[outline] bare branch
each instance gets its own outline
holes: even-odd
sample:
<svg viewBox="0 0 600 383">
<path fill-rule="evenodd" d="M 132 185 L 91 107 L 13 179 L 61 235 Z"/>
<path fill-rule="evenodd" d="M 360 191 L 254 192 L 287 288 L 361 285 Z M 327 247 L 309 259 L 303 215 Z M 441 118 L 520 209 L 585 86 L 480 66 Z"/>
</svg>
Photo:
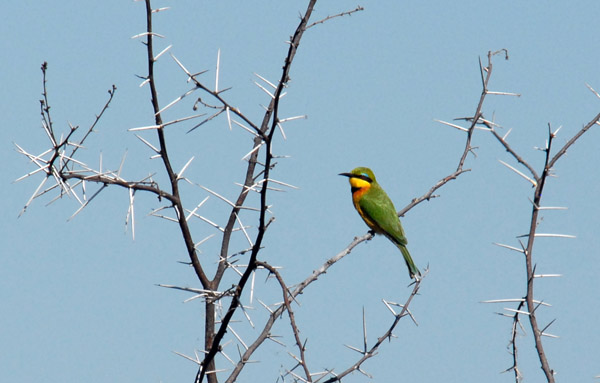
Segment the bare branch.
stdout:
<svg viewBox="0 0 600 383">
<path fill-rule="evenodd" d="M 490 80 L 492 72 L 492 56 L 503 52 L 508 60 L 508 53 L 505 49 L 494 52 L 488 52 L 488 65 L 484 68 L 481 63 L 481 59 L 479 60 L 482 79 L 482 91 L 478 105 L 472 118 L 463 118 L 472 122 L 468 129 L 461 127 L 458 125 L 436 120 L 441 123 L 467 132 L 467 136 L 464 149 L 459 161 L 459 163 L 455 171 L 439 181 L 426 193 L 422 196 L 413 200 L 404 208 L 398 212 L 398 216 L 403 216 L 411 209 L 415 206 L 424 201 L 436 197 L 433 193 L 451 180 L 455 179 L 460 175 L 471 170 L 469 169 L 464 169 L 464 164 L 468 153 L 474 149 L 471 145 L 472 136 L 474 131 L 477 127 L 478 122 L 482 117 L 482 111 L 484 100 L 489 93 L 488 88 L 488 84 Z"/>
<path fill-rule="evenodd" d="M 417 205 L 424 201 L 428 201 L 432 198 L 437 197 L 433 193 L 440 188 L 450 181 L 456 179 L 460 175 L 466 172 L 470 171 L 470 169 L 461 169 L 454 172 L 440 180 L 436 184 L 430 188 L 428 192 L 421 196 L 412 200 L 409 204 L 397 213 L 400 217 L 405 215 L 408 211 Z"/>
<path fill-rule="evenodd" d="M 257 261 L 257 266 L 263 267 L 275 276 L 281 287 L 283 295 L 284 303 L 290 319 L 290 324 L 300 355 L 300 360 L 298 360 L 304 371 L 307 382 L 312 382 L 312 378 L 306 362 L 305 353 L 305 344 L 300 341 L 299 330 L 295 320 L 294 312 L 292 311 L 289 299 L 289 290 L 284 281 L 280 273 L 270 265 L 265 262 Z"/>
<path fill-rule="evenodd" d="M 503 145 L 507 152 L 509 152 L 518 162 L 526 167 L 529 171 L 536 182 L 538 181 L 539 177 L 537 173 L 531 165 L 529 164 L 519 155 L 512 149 L 506 140 L 508 133 L 504 137 L 500 136 L 494 128 L 487 122 L 483 122 L 490 130 L 490 131 L 499 142 Z M 528 177 L 523 176 L 531 182 L 535 185 Z"/>
<path fill-rule="evenodd" d="M 355 371 L 360 371 L 361 366 L 365 361 L 374 356 L 381 345 L 385 340 L 391 338 L 392 334 L 398 323 L 402 318 L 408 314 L 408 308 L 413 298 L 417 294 L 421 284 L 427 273 L 424 273 L 421 279 L 415 281 L 413 289 L 406 301 L 402 306 L 402 310 L 398 314 L 394 316 L 394 319 L 391 325 L 383 335 L 379 337 L 373 346 L 369 350 L 365 350 L 363 356 L 356 361 L 353 365 L 342 372 L 337 374 L 324 382 L 325 383 L 331 383 L 341 381 L 342 378 Z"/>
<path fill-rule="evenodd" d="M 555 155 L 551 158 L 552 145 L 558 130 L 554 131 L 548 125 L 548 137 L 546 147 L 542 149 L 545 153 L 545 162 L 542 174 L 538 176 L 533 167 L 529 164 L 510 147 L 504 137 L 500 137 L 492 126 L 488 126 L 493 135 L 516 160 L 527 168 L 535 178 L 535 182 L 511 166 L 504 164 L 531 182 L 535 188 L 532 203 L 532 211 L 528 233 L 520 237 L 527 238 L 527 243 L 522 250 L 525 256 L 527 279 L 526 295 L 516 310 L 510 309 L 505 309 L 514 312 L 513 335 L 511 340 L 513 360 L 513 365 L 509 370 L 513 370 L 515 374 L 515 382 L 519 382 L 521 378 L 517 365 L 517 351 L 515 342 L 516 326 L 519 314 L 527 315 L 533 333 L 536 349 L 541 366 L 547 381 L 551 383 L 555 382 L 554 373 L 550 366 L 543 347 L 542 336 L 555 337 L 555 335 L 544 333 L 545 328 L 540 331 L 536 314 L 536 309 L 543 303 L 534 300 L 534 282 L 535 278 L 552 277 L 557 277 L 561 274 L 535 274 L 535 267 L 532 259 L 534 242 L 536 238 L 552 237 L 567 238 L 574 238 L 575 236 L 566 234 L 542 233 L 537 233 L 539 211 L 545 209 L 541 207 L 541 199 L 547 178 L 551 175 L 551 170 L 555 164 L 580 137 L 600 120 L 600 114 L 598 114 L 566 143 Z M 500 245 L 513 250 L 519 251 L 519 249 L 504 245 Z M 520 310 L 526 303 L 527 311 Z"/>
<path fill-rule="evenodd" d="M 548 163 L 548 167 L 549 169 L 553 168 L 555 164 L 577 140 L 593 126 L 599 123 L 600 119 L 600 112 L 589 122 L 576 134 L 560 149 Z M 550 134 L 551 138 L 557 133 L 555 132 Z"/>
<path fill-rule="evenodd" d="M 281 78 L 275 91 L 274 96 L 261 124 L 261 129 L 255 128 L 260 137 L 255 137 L 254 146 L 260 145 L 262 140 L 265 144 L 265 157 L 263 175 L 264 182 L 261 186 L 260 197 L 260 208 L 258 230 L 246 269 L 237 285 L 235 294 L 226 313 L 222 318 L 220 326 L 213 339 L 206 339 L 211 342 L 207 346 L 208 351 L 196 377 L 196 383 L 201 383 L 206 372 L 214 362 L 214 358 L 219 348 L 220 343 L 224 336 L 228 325 L 240 303 L 239 298 L 250 276 L 257 267 L 256 262 L 268 224 L 266 218 L 267 208 L 267 194 L 272 157 L 271 148 L 272 138 L 279 122 L 278 118 L 279 102 L 284 89 L 289 79 L 290 70 L 299 45 L 313 10 L 316 0 L 310 0 L 305 13 L 300 22 L 292 38 L 283 68 Z M 240 194 L 232 211 L 228 222 L 222 244 L 221 259 L 226 258 L 231 230 L 237 219 L 238 207 L 242 205 L 247 195 L 244 188 Z M 255 126 L 245 116 L 225 102 L 218 93 L 210 91 L 197 81 L 197 86 L 212 94 L 216 98 L 227 108 L 242 118 L 253 127 Z M 246 179 L 244 185 L 249 186 L 255 183 L 253 175 L 258 151 L 252 155 L 253 160 L 249 162 Z M 224 263 L 220 262 L 213 283 L 219 283 L 224 271 Z"/>
<path fill-rule="evenodd" d="M 351 15 L 354 13 L 365 10 L 364 9 L 364 8 L 359 5 L 354 9 L 349 11 L 341 12 L 341 13 L 325 17 L 324 19 L 317 21 L 307 26 L 306 29 L 308 29 L 318 24 L 321 24 L 327 21 L 337 17 L 341 17 L 347 15 Z"/>
</svg>

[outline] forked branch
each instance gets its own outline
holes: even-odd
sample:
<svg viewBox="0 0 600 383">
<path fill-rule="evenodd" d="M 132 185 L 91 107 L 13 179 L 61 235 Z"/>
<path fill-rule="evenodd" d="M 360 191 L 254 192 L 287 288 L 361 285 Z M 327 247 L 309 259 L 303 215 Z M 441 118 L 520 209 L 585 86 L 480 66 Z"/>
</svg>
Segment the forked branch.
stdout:
<svg viewBox="0 0 600 383">
<path fill-rule="evenodd" d="M 532 211 L 528 231 L 526 244 L 522 245 L 522 252 L 525 256 L 526 276 L 526 294 L 514 315 L 511 341 L 513 364 L 511 368 L 514 372 L 516 382 L 520 382 L 521 376 L 517 366 L 517 349 L 515 341 L 516 324 L 522 307 L 526 304 L 527 309 L 526 313 L 533 333 L 536 351 L 543 371 L 547 381 L 551 383 L 555 383 L 554 371 L 550 366 L 543 345 L 542 336 L 549 335 L 543 332 L 549 327 L 549 325 L 540 330 L 537 315 L 537 309 L 542 303 L 534 299 L 534 280 L 540 276 L 535 274 L 535 264 L 533 260 L 534 244 L 536 236 L 542 236 L 537 233 L 540 210 L 542 210 L 541 201 L 548 177 L 552 175 L 553 168 L 557 162 L 578 139 L 593 126 L 600 122 L 600 114 L 598 114 L 571 138 L 565 145 L 552 156 L 552 147 L 558 130 L 554 131 L 548 125 L 548 135 L 546 147 L 543 149 L 545 156 L 544 166 L 540 176 L 526 160 L 513 149 L 507 141 L 505 136 L 498 134 L 494 126 L 487 121 L 482 122 L 505 149 L 517 162 L 527 168 L 531 175 L 535 187 L 532 202 Z M 572 237 L 567 235 L 557 234 L 545 235 L 545 236 L 556 237 Z M 519 174 L 518 170 L 508 166 Z"/>
<path fill-rule="evenodd" d="M 195 383 L 201 383 L 209 365 L 213 362 L 229 324 L 240 303 L 240 298 L 246 284 L 251 275 L 257 267 L 257 256 L 261 248 L 267 225 L 266 215 L 268 207 L 267 202 L 267 196 L 270 172 L 272 167 L 272 158 L 271 147 L 274 134 L 279 123 L 279 104 L 283 90 L 287 85 L 293 61 L 317 0 L 311 0 L 289 44 L 289 48 L 284 64 L 281 77 L 270 105 L 265 114 L 261 128 L 262 134 L 254 139 L 254 146 L 264 145 L 264 158 L 263 180 L 260 191 L 260 212 L 258 230 L 246 269 L 238 282 L 229 307 L 222 319 L 220 326 L 213 339 L 196 377 Z M 251 159 L 249 165 L 246 179 L 248 184 L 253 179 L 255 160 Z M 229 243 L 223 242 L 224 247 L 228 247 Z M 222 261 L 217 271 L 222 270 Z M 221 253 L 222 258 L 228 254 Z M 246 189 L 241 192 L 246 194 Z"/>
</svg>

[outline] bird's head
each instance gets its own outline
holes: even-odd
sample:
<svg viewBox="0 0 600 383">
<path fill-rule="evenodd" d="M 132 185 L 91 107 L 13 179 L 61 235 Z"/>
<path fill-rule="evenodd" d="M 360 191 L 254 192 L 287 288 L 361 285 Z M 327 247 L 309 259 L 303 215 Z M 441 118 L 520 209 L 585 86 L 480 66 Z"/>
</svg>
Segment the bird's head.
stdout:
<svg viewBox="0 0 600 383">
<path fill-rule="evenodd" d="M 370 187 L 372 183 L 376 182 L 375 176 L 371 169 L 364 167 L 357 167 L 349 173 L 340 173 L 339 175 L 349 177 L 349 182 L 353 190 L 357 189 L 361 189 L 365 187 Z"/>
</svg>

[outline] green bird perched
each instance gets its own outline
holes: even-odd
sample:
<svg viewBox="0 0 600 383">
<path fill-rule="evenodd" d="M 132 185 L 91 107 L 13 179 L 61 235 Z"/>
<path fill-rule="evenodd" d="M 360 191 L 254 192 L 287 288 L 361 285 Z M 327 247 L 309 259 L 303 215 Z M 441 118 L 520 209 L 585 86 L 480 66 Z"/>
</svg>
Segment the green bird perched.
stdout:
<svg viewBox="0 0 600 383">
<path fill-rule="evenodd" d="M 414 263 L 406 246 L 407 240 L 395 208 L 392 202 L 386 193 L 377 182 L 374 174 L 369 168 L 363 167 L 357 167 L 349 173 L 340 173 L 339 175 L 348 177 L 351 188 L 353 204 L 358 213 L 370 229 L 377 234 L 382 234 L 394 243 L 400 250 L 403 256 L 409 271 L 410 278 L 417 278 L 421 275 Z"/>
</svg>

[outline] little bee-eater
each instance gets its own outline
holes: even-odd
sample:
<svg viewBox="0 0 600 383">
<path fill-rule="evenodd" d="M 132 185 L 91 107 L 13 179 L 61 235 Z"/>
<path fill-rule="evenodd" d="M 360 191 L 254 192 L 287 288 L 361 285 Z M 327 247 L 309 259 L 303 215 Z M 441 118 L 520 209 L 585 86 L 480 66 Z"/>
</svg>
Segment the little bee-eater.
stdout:
<svg viewBox="0 0 600 383">
<path fill-rule="evenodd" d="M 363 167 L 357 167 L 349 173 L 340 173 L 339 175 L 348 177 L 351 188 L 353 204 L 358 213 L 370 229 L 377 234 L 383 234 L 398 247 L 402 254 L 407 265 L 410 278 L 418 277 L 421 275 L 414 263 L 406 246 L 407 240 L 395 208 L 391 200 L 386 193 L 377 182 L 374 174 L 369 168 Z"/>
</svg>

